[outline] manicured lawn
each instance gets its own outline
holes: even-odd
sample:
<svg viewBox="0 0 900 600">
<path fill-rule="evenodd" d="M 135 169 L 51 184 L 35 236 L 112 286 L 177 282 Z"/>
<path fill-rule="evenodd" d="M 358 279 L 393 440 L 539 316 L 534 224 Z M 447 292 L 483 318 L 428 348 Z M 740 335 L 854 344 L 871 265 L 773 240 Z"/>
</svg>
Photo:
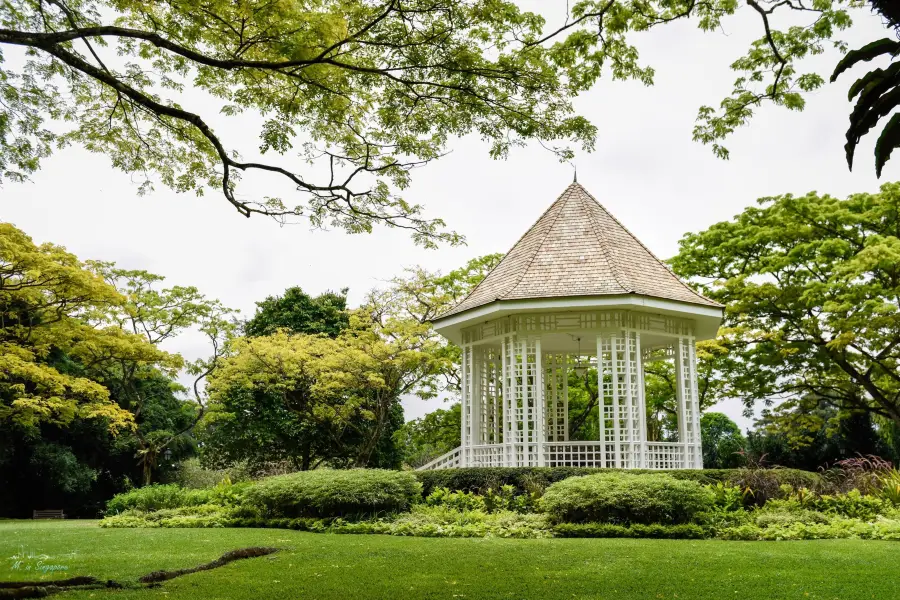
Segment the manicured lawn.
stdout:
<svg viewBox="0 0 900 600">
<path fill-rule="evenodd" d="M 799 599 L 893 599 L 900 596 L 900 544 L 849 540 L 798 542 L 755 542 L 561 539 L 553 540 L 445 539 L 310 534 L 283 530 L 241 529 L 100 529 L 91 521 L 40 522 L 0 521 L 0 580 L 33 579 L 35 573 L 22 570 L 26 563 L 37 564 L 28 554 L 45 554 L 44 564 L 63 564 L 69 569 L 47 575 L 47 579 L 86 575 L 132 582 L 139 576 L 153 570 L 187 567 L 211 560 L 228 550 L 255 545 L 275 546 L 283 549 L 272 556 L 239 561 L 215 570 L 180 577 L 150 589 L 98 590 L 66 593 L 58 597 L 68 600 L 113 598 L 130 599 L 353 599 L 606 599 Z M 10 557 L 25 553 L 26 557 L 16 570 Z"/>
</svg>

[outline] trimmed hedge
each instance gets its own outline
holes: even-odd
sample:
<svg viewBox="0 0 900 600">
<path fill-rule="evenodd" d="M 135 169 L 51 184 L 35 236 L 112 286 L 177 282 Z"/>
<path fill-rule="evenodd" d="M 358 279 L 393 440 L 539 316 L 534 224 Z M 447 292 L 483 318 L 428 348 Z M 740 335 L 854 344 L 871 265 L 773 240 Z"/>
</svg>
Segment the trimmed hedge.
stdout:
<svg viewBox="0 0 900 600">
<path fill-rule="evenodd" d="M 573 477 L 604 473 L 653 474 L 665 473 L 676 479 L 694 481 L 703 485 L 721 483 L 752 487 L 755 496 L 748 495 L 748 499 L 761 503 L 770 498 L 777 497 L 780 486 L 786 484 L 796 488 L 807 488 L 818 491 L 825 487 L 824 478 L 817 473 L 793 469 L 717 469 L 660 471 L 604 469 L 572 467 L 496 467 L 488 468 L 476 467 L 415 472 L 416 476 L 423 486 L 423 493 L 426 497 L 438 488 L 446 488 L 452 491 L 483 493 L 488 489 L 496 490 L 505 485 L 512 485 L 517 495 L 545 489 L 554 483 Z"/>
<path fill-rule="evenodd" d="M 657 473 L 653 474 L 598 473 L 594 475 L 570 478 L 552 485 L 546 491 L 539 504 L 555 523 L 587 523 L 594 522 L 620 524 L 679 524 L 691 522 L 699 513 L 709 510 L 713 507 L 714 497 L 711 491 L 694 481 L 679 480 L 669 475 Z"/>
<path fill-rule="evenodd" d="M 264 518 L 329 518 L 333 517 L 356 518 L 410 510 L 410 506 L 421 497 L 421 486 L 411 473 L 376 469 L 326 470 L 322 469 L 271 477 L 260 481 L 250 488 L 244 497 L 244 505 L 258 509 Z"/>
</svg>

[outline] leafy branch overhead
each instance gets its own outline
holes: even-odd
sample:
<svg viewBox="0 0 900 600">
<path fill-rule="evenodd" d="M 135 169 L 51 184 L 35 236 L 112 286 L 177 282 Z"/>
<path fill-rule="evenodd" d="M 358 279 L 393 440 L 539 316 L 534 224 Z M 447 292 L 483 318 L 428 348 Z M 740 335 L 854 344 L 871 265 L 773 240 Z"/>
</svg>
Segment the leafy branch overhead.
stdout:
<svg viewBox="0 0 900 600">
<path fill-rule="evenodd" d="M 377 224 L 408 229 L 419 244 L 458 243 L 462 239 L 398 194 L 409 184 L 411 170 L 445 154 L 452 137 L 473 134 L 488 142 L 495 159 L 530 140 L 537 140 L 564 158 L 571 156 L 571 143 L 590 151 L 597 129 L 573 109 L 574 98 L 594 85 L 605 69 L 614 79 L 635 79 L 651 85 L 654 71 L 640 63 L 632 34 L 689 18 L 705 31 L 721 30 L 723 18 L 741 11 L 759 24 L 760 38 L 731 67 L 742 75 L 718 110 L 702 106 L 693 136 L 726 158 L 722 140 L 747 121 L 764 101 L 801 110 L 805 94 L 825 83 L 819 73 L 799 71 L 802 60 L 832 47 L 846 49 L 836 34 L 851 25 L 850 9 L 867 5 L 860 0 L 688 0 L 580 0 L 555 16 L 552 23 L 505 0 L 306 0 L 294 2 L 190 0 L 150 3 L 127 0 L 11 0 L 0 4 L 0 182 L 27 179 L 55 149 L 74 144 L 108 156 L 115 167 L 136 176 L 144 193 L 160 183 L 181 192 L 218 190 L 241 215 L 264 214 L 285 222 L 304 218 L 313 226 L 368 233 Z M 260 117 L 258 149 L 240 148 L 233 133 L 239 114 Z M 259 197 L 242 177 L 253 174 L 295 190 L 286 197 Z"/>
</svg>

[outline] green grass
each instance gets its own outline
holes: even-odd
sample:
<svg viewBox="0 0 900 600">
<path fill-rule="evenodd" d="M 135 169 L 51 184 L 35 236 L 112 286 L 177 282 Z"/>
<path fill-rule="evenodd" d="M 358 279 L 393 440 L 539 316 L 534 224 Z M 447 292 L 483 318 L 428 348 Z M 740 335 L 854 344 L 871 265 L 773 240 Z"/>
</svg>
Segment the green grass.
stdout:
<svg viewBox="0 0 900 600">
<path fill-rule="evenodd" d="M 255 545 L 270 545 L 284 549 L 273 556 L 235 562 L 219 569 L 185 576 L 151 589 L 100 590 L 66 593 L 58 597 L 68 600 L 101 599 L 173 600 L 184 599 L 432 599 L 679 599 L 689 600 L 756 599 L 841 600 L 898 598 L 896 574 L 900 568 L 900 547 L 892 542 L 845 540 L 798 542 L 750 542 L 604 539 L 509 540 L 497 539 L 443 539 L 311 534 L 282 530 L 244 529 L 100 529 L 91 521 L 40 522 L 0 521 L 0 580 L 31 579 L 33 574 L 12 568 L 9 558 L 20 551 L 48 554 L 47 564 L 66 564 L 68 571 L 51 574 L 47 579 L 78 575 L 132 581 L 149 571 L 193 566 L 213 559 L 228 550 Z"/>
</svg>

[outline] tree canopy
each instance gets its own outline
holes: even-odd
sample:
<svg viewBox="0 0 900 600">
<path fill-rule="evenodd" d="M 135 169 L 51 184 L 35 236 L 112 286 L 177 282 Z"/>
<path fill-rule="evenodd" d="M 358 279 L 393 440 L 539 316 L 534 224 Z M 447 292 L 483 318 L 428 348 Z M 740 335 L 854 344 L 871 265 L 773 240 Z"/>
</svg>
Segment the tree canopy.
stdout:
<svg viewBox="0 0 900 600">
<path fill-rule="evenodd" d="M 105 499 L 135 482 L 149 482 L 166 469 L 158 460 L 165 453 L 175 461 L 194 452 L 191 430 L 204 409 L 203 377 L 214 368 L 219 351 L 233 327 L 227 310 L 219 302 L 206 299 L 195 287 L 159 287 L 164 278 L 142 271 L 121 270 L 111 263 L 80 260 L 65 249 L 49 243 L 37 245 L 27 235 L 10 224 L 0 223 L 0 440 L 0 513 L 20 516 L 36 506 L 66 506 L 71 514 L 95 518 Z M 191 363 L 160 346 L 187 329 L 198 330 L 211 338 L 210 356 Z M 176 378 L 192 372 L 195 377 L 194 397 L 190 399 Z"/>
<path fill-rule="evenodd" d="M 133 416 L 111 399 L 107 388 L 82 373 L 83 369 L 125 361 L 166 368 L 177 366 L 178 359 L 160 350 L 137 335 L 118 328 L 98 326 L 90 321 L 92 314 L 125 304 L 126 298 L 65 249 L 51 244 L 36 245 L 27 235 L 10 224 L 0 222 L 0 420 L 10 420 L 33 427 L 45 422 L 66 425 L 77 417 L 105 419 L 112 431 L 133 428 Z"/>
<path fill-rule="evenodd" d="M 728 360 L 718 367 L 726 385 L 722 395 L 743 398 L 747 405 L 781 403 L 778 412 L 793 432 L 816 429 L 824 414 L 816 409 L 823 404 L 843 413 L 862 410 L 900 424 L 900 235 L 900 184 L 886 184 L 875 194 L 854 194 L 844 200 L 814 193 L 798 197 L 787 195 L 761 199 L 758 207 L 748 208 L 732 221 L 715 224 L 706 231 L 683 237 L 679 253 L 671 262 L 676 272 L 697 282 L 704 293 L 727 306 L 719 341 L 728 351 Z"/>
<path fill-rule="evenodd" d="M 287 329 L 297 333 L 324 334 L 334 338 L 349 325 L 349 313 L 347 309 L 347 289 L 342 289 L 339 293 L 329 292 L 313 297 L 303 292 L 299 286 L 286 289 L 282 296 L 271 296 L 257 303 L 257 310 L 254 316 L 244 324 L 244 333 L 249 336 L 271 335 L 279 329 Z"/>
<path fill-rule="evenodd" d="M 76 144 L 111 158 L 113 166 L 137 177 L 143 193 L 160 183 L 181 192 L 218 191 L 241 215 L 264 214 L 283 221 L 305 219 L 313 226 L 368 233 L 377 224 L 408 229 L 419 243 L 458 242 L 462 239 L 399 194 L 409 183 L 411 170 L 444 154 L 452 137 L 473 133 L 490 144 L 490 155 L 503 158 L 511 148 L 535 139 L 564 159 L 571 156 L 571 143 L 592 150 L 597 128 L 574 110 L 573 99 L 596 83 L 601 74 L 652 84 L 654 70 L 639 61 L 635 35 L 678 20 L 693 20 L 703 31 L 717 31 L 725 18 L 739 12 L 758 23 L 760 37 L 730 67 L 739 74 L 729 96 L 717 107 L 701 106 L 693 136 L 727 158 L 722 141 L 766 102 L 796 110 L 804 108 L 805 95 L 825 85 L 824 75 L 805 67 L 805 60 L 832 47 L 847 50 L 839 33 L 852 25 L 851 12 L 868 4 L 860 0 L 709 0 L 578 0 L 559 13 L 554 25 L 506 0 L 328 0 L 284 3 L 260 0 L 147 3 L 128 0 L 9 0 L 0 7 L 0 181 L 29 178 L 58 147 Z M 228 129 L 212 125 L 216 108 L 228 124 L 241 112 L 258 116 L 259 148 L 238 148 Z M 886 115 L 896 102 L 881 95 L 893 87 L 896 63 L 886 71 L 873 72 L 885 85 L 865 92 L 868 121 Z M 270 177 L 294 190 L 294 194 L 259 197 L 240 185 L 242 175 Z M 890 3 L 870 0 L 891 26 L 899 25 Z M 897 125 L 890 125 L 885 147 L 894 145 Z M 867 129 L 857 127 L 847 139 L 858 139 Z"/>
</svg>

